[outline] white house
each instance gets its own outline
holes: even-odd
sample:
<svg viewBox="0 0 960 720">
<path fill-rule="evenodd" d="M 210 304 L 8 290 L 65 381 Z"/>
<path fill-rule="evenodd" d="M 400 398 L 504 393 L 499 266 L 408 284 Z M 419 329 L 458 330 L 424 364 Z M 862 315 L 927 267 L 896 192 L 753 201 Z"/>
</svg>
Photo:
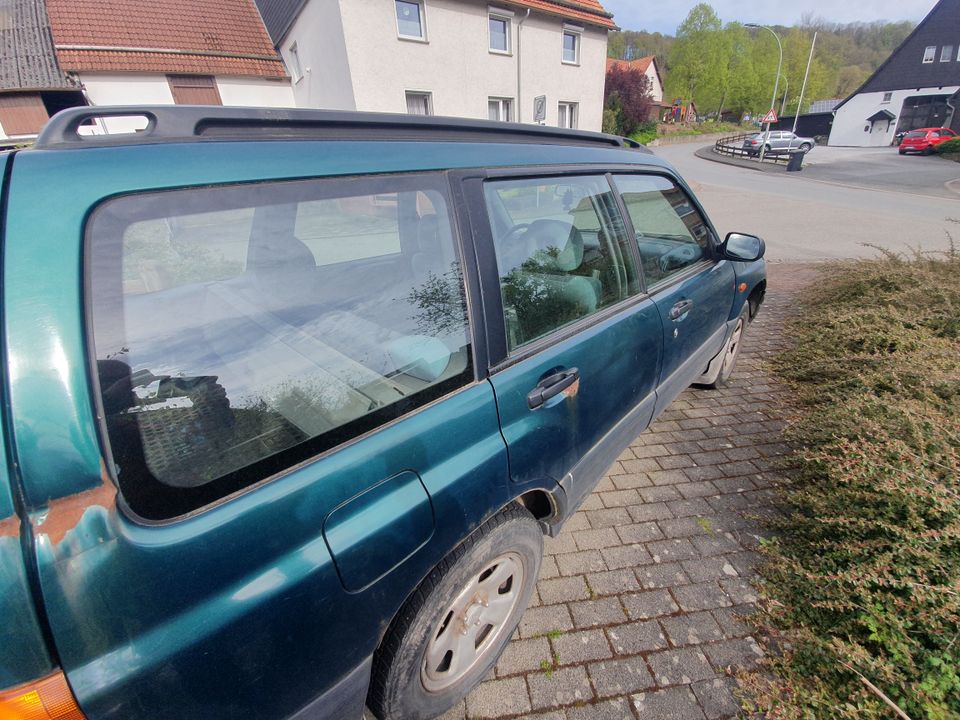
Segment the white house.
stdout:
<svg viewBox="0 0 960 720">
<path fill-rule="evenodd" d="M 60 68 L 81 91 L 87 104 L 96 106 L 142 104 L 198 104 L 291 107 L 295 104 L 290 79 L 263 25 L 253 0 L 156 0 L 122 3 L 122 13 L 114 0 L 45 0 L 53 44 Z M 114 132 L 132 129 L 134 121 L 123 118 L 100 120 L 101 129 Z"/>
<path fill-rule="evenodd" d="M 256 0 L 262 16 L 291 76 L 298 107 L 429 114 L 527 122 L 535 122 L 535 98 L 545 97 L 544 121 L 551 125 L 597 130 L 601 127 L 607 41 L 607 32 L 616 25 L 597 0 L 300 0 Z"/>
<path fill-rule="evenodd" d="M 828 144 L 847 146 L 883 146 L 892 144 L 896 134 L 923 127 L 949 127 L 960 132 L 960 113 L 955 111 L 960 101 L 960 0 L 940 0 L 925 18 L 893 53 L 859 89 L 835 108 Z"/>
<path fill-rule="evenodd" d="M 616 66 L 626 69 L 634 69 L 644 73 L 650 83 L 650 94 L 655 103 L 662 106 L 664 94 L 662 76 L 655 56 L 651 55 L 631 60 L 623 60 L 611 58 L 607 59 L 607 70 L 614 66 Z"/>
</svg>

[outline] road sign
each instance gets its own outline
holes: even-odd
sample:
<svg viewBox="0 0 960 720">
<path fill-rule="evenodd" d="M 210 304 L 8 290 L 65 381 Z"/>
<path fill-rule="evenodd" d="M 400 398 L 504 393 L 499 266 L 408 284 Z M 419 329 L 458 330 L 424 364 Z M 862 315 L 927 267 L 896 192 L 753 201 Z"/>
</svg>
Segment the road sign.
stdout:
<svg viewBox="0 0 960 720">
<path fill-rule="evenodd" d="M 776 112 L 773 108 L 769 112 L 762 117 L 761 123 L 765 124 L 770 123 L 775 123 L 778 121 Z"/>
<path fill-rule="evenodd" d="M 534 122 L 544 122 L 546 118 L 546 95 L 541 95 L 534 98 Z"/>
</svg>

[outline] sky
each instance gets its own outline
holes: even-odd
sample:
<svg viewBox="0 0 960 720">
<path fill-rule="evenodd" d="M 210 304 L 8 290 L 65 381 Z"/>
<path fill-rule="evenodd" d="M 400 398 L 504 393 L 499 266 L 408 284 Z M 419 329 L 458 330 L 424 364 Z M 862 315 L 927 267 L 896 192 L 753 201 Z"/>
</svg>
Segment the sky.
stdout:
<svg viewBox="0 0 960 720">
<path fill-rule="evenodd" d="M 733 21 L 788 25 L 796 24 L 804 13 L 810 12 L 829 21 L 842 22 L 885 20 L 921 20 L 935 4 L 935 0 L 875 0 L 870 3 L 840 2 L 835 0 L 739 0 L 707 0 L 724 22 Z M 601 4 L 614 15 L 615 22 L 624 30 L 644 30 L 672 35 L 697 0 L 659 2 L 650 0 L 601 0 Z"/>
</svg>

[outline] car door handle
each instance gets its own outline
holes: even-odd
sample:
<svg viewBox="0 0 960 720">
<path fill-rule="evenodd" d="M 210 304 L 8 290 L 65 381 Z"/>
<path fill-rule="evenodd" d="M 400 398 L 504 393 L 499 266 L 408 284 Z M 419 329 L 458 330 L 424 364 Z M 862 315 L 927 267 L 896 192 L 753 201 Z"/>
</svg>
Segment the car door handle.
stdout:
<svg viewBox="0 0 960 720">
<path fill-rule="evenodd" d="M 547 401 L 567 389 L 579 380 L 580 376 L 578 368 L 572 368 L 553 374 L 543 379 L 527 396 L 528 405 L 530 409 L 535 409 L 541 406 Z"/>
<path fill-rule="evenodd" d="M 685 299 L 676 303 L 669 311 L 669 318 L 674 321 L 679 319 L 693 308 L 694 302 L 689 299 Z"/>
</svg>

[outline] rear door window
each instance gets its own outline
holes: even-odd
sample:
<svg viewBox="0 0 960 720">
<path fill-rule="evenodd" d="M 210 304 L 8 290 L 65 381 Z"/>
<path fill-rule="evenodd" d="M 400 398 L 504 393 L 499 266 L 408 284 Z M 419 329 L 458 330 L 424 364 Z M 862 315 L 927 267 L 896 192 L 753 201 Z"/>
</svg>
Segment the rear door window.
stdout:
<svg viewBox="0 0 960 720">
<path fill-rule="evenodd" d="M 110 200 L 95 211 L 88 226 L 89 297 L 101 404 L 121 494 L 136 514 L 161 520 L 189 512 L 373 429 L 473 380 L 463 280 L 442 178 L 428 175 L 388 178 L 305 181 L 139 194 Z"/>
<path fill-rule="evenodd" d="M 692 202 L 680 187 L 666 177 L 650 175 L 621 175 L 614 178 L 631 220 L 639 249 L 644 277 L 648 286 L 653 286 L 665 281 L 687 269 L 711 258 L 711 236 L 708 227 Z"/>
<path fill-rule="evenodd" d="M 494 181 L 485 184 L 485 194 L 497 259 L 507 335 L 508 350 L 513 350 L 639 293 L 638 274 L 623 222 L 608 181 L 603 175 Z"/>
</svg>

